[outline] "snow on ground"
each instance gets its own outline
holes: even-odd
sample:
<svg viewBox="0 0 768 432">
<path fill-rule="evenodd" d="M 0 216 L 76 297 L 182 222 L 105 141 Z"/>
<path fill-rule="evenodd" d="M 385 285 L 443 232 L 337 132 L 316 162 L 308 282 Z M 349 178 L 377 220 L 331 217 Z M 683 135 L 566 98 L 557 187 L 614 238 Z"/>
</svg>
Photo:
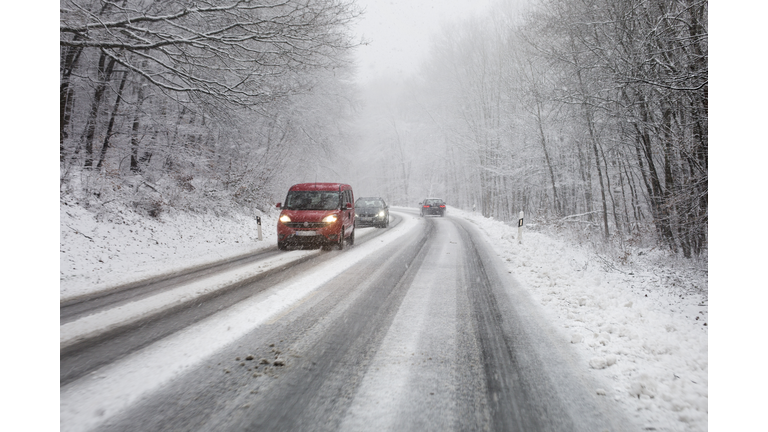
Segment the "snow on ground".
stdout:
<svg viewBox="0 0 768 432">
<path fill-rule="evenodd" d="M 627 256 L 624 264 L 602 257 L 589 250 L 525 228 L 519 244 L 517 227 L 451 208 L 450 215 L 463 217 L 477 224 L 493 243 L 498 255 L 508 262 L 508 269 L 528 290 L 583 358 L 584 367 L 614 386 L 598 392 L 618 401 L 638 424 L 646 430 L 669 431 L 704 431 L 708 429 L 708 283 L 706 271 L 693 269 L 688 261 L 670 262 L 669 257 L 659 252 L 637 250 Z"/>
<path fill-rule="evenodd" d="M 214 214 L 162 213 L 153 220 L 124 207 L 98 212 L 87 210 L 79 206 L 62 203 L 60 210 L 60 297 L 64 300 L 138 280 L 275 246 L 276 233 L 274 228 L 278 212 L 266 215 L 229 212 L 223 217 Z M 258 241 L 257 215 L 261 215 L 262 227 L 262 241 Z"/>
<path fill-rule="evenodd" d="M 222 273 L 201 278 L 195 281 L 158 294 L 86 316 L 64 324 L 60 326 L 60 342 L 62 348 L 87 338 L 92 338 L 128 324 L 137 322 L 149 315 L 157 314 L 163 311 L 179 305 L 191 302 L 207 294 L 223 289 L 236 283 L 250 278 L 279 266 L 285 265 L 310 255 L 316 254 L 316 251 L 307 250 L 281 254 Z"/>
<path fill-rule="evenodd" d="M 622 262 L 599 255 L 589 249 L 526 228 L 521 244 L 517 238 L 517 227 L 451 208 L 448 215 L 462 217 L 476 223 L 488 237 L 514 277 L 529 291 L 583 359 L 584 368 L 612 386 L 597 391 L 616 400 L 637 423 L 648 430 L 669 431 L 705 431 L 708 427 L 708 284 L 706 272 L 694 269 L 687 261 L 671 261 L 658 251 L 631 251 Z M 126 208 L 97 212 L 62 203 L 60 207 L 60 299 L 64 300 L 133 281 L 274 246 L 276 213 L 262 215 L 262 241 L 258 241 L 255 215 L 229 212 L 225 215 L 165 213 L 154 219 L 148 219 Z"/>
<path fill-rule="evenodd" d="M 119 413 L 143 396 L 181 375 L 206 358 L 261 325 L 275 319 L 311 293 L 358 262 L 384 248 L 397 238 L 407 234 L 418 226 L 418 217 L 410 217 L 379 237 L 376 242 L 367 242 L 321 264 L 312 272 L 296 279 L 290 279 L 239 303 L 228 309 L 226 314 L 215 314 L 156 343 L 152 349 L 138 351 L 98 370 L 93 376 L 98 379 L 80 380 L 62 389 L 61 396 L 60 427 L 61 431 L 92 429 Z M 65 335 L 92 328 L 105 326 L 104 322 L 112 323 L 122 319 L 123 313 L 115 314 L 113 310 L 108 313 L 90 315 L 69 324 L 76 324 L 75 328 L 66 328 L 68 324 L 62 326 L 62 341 Z M 211 278 L 213 283 L 202 280 L 193 284 L 213 286 L 222 285 L 221 279 L 229 276 L 216 276 Z M 314 251 L 296 251 L 279 254 L 288 257 L 300 257 Z M 136 305 L 137 312 L 147 308 Z M 256 267 L 259 262 L 244 267 Z M 370 233 L 368 228 L 363 235 Z"/>
</svg>

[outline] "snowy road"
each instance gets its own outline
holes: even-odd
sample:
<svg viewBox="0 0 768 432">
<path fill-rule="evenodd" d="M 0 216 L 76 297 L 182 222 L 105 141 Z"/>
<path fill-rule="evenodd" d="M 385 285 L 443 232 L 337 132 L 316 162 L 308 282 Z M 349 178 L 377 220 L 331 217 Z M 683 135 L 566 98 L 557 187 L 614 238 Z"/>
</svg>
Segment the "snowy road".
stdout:
<svg viewBox="0 0 768 432">
<path fill-rule="evenodd" d="M 61 311 L 60 416 L 61 431 L 108 430 L 203 430 L 207 431 L 272 430 L 477 430 L 578 431 L 627 430 L 628 423 L 594 390 L 599 387 L 577 367 L 568 346 L 540 316 L 471 223 L 457 218 L 419 218 L 415 212 L 397 211 L 388 230 L 360 229 L 354 247 L 343 251 L 268 251 L 215 268 L 199 269 L 197 273 L 119 291 L 87 301 L 67 302 Z"/>
</svg>

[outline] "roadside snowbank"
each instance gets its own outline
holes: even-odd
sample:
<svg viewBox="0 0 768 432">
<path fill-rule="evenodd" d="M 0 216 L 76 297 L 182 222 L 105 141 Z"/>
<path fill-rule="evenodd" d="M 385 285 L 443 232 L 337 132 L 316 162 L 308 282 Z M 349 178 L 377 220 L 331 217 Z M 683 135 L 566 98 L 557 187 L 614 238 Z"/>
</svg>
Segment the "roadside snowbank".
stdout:
<svg viewBox="0 0 768 432">
<path fill-rule="evenodd" d="M 158 218 L 150 219 L 124 207 L 98 213 L 87 210 L 79 206 L 62 203 L 60 207 L 60 301 L 127 283 L 275 246 L 275 229 L 276 214 L 261 215 L 263 240 L 258 242 L 258 225 L 255 216 L 231 211 L 222 216 L 213 214 L 161 213 Z"/>
<path fill-rule="evenodd" d="M 614 398 L 640 426 L 647 430 L 668 431 L 705 431 L 708 427 L 708 284 L 706 271 L 694 269 L 688 261 L 671 261 L 663 253 L 635 250 L 627 255 L 625 263 L 620 263 L 583 248 L 525 228 L 522 244 L 517 241 L 517 227 L 451 208 L 450 214 L 468 219 L 478 225 L 493 243 L 498 255 L 508 262 L 508 270 L 524 285 L 583 358 L 584 367 L 613 384 L 613 388 L 599 389 L 598 393 Z"/>
</svg>

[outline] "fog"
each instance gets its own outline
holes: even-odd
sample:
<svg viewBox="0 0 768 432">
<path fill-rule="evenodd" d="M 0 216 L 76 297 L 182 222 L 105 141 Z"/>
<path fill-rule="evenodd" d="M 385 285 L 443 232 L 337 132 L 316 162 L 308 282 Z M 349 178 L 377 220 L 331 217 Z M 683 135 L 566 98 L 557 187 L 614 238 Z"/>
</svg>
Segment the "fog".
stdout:
<svg viewBox="0 0 768 432">
<path fill-rule="evenodd" d="M 546 1 L 537 3 L 496 2 L 467 14 L 467 9 L 435 24 L 423 24 L 429 44 L 414 36 L 413 57 L 397 49 L 398 42 L 379 48 L 379 56 L 363 55 L 359 99 L 355 114 L 351 164 L 357 172 L 352 181 L 366 195 L 382 195 L 398 205 L 413 205 L 426 196 L 441 197 L 454 206 L 480 212 L 485 216 L 513 222 L 520 211 L 538 221 L 558 221 L 572 227 L 580 226 L 601 237 L 643 235 L 650 228 L 660 234 L 658 241 L 687 257 L 701 254 L 706 245 L 708 153 L 707 2 L 694 2 L 690 7 L 657 5 L 638 9 L 633 1 L 591 3 Z M 408 35 L 414 20 L 411 16 L 400 25 Z M 382 67 L 390 59 L 403 68 Z"/>
</svg>

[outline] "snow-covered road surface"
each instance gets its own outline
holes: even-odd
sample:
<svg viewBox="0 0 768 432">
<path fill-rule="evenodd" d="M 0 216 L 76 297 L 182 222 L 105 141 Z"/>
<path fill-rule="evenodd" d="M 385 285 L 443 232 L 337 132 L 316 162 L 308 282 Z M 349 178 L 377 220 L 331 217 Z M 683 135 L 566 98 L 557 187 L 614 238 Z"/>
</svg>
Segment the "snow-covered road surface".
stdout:
<svg viewBox="0 0 768 432">
<path fill-rule="evenodd" d="M 190 283 L 135 301 L 100 311 L 60 325 L 60 341 L 61 349 L 65 349 L 72 345 L 85 339 L 95 338 L 107 333 L 119 327 L 130 325 L 153 314 L 159 314 L 166 310 L 185 303 L 193 302 L 197 299 L 259 275 L 274 268 L 279 267 L 317 253 L 316 251 L 295 251 L 291 253 L 282 254 L 259 261 L 224 273 L 202 278 Z"/>
<path fill-rule="evenodd" d="M 565 342 L 541 319 L 499 260 L 469 223 L 451 217 L 422 219 L 412 213 L 398 212 L 401 222 L 366 239 L 361 235 L 355 248 L 318 254 L 322 259 L 306 262 L 237 291 L 252 290 L 252 294 L 210 312 L 203 319 L 178 318 L 191 323 L 126 352 L 87 372 L 68 379 L 61 387 L 61 431 L 104 430 L 465 430 L 522 428 L 526 430 L 633 430 L 612 406 L 612 400 L 596 395 L 598 385 L 578 371 Z M 90 326 L 109 325 L 160 305 L 167 305 L 206 289 L 199 280 L 180 291 L 172 290 L 119 307 L 134 310 L 133 315 L 121 312 L 108 319 L 105 311 L 73 321 L 90 319 Z M 166 332 L 161 325 L 148 324 L 135 332 Z M 259 267 L 257 262 L 226 276 L 231 278 Z M 195 308 L 215 307 L 197 304 L 178 314 L 190 315 Z M 85 357 L 99 351 L 95 349 L 71 354 Z M 75 334 L 71 324 L 66 334 Z"/>
<path fill-rule="evenodd" d="M 217 314 L 157 343 L 149 349 L 144 349 L 92 373 L 98 380 L 87 380 L 68 386 L 62 393 L 61 430 L 70 430 L 69 426 L 78 425 L 74 430 L 85 430 L 120 411 L 144 394 L 158 387 L 224 346 L 302 300 L 314 290 L 369 255 L 415 228 L 417 220 L 409 217 L 378 238 L 381 241 L 364 243 L 349 253 L 337 256 L 317 267 L 312 273 L 276 286 L 249 299 L 238 303 L 223 314 Z M 275 257 L 220 274 L 198 280 L 144 299 L 107 309 L 62 325 L 60 330 L 62 349 L 84 339 L 95 338 L 119 326 L 126 326 L 148 316 L 160 313 L 180 303 L 188 303 L 213 291 L 220 290 L 249 277 L 320 252 L 300 250 L 282 253 Z"/>
</svg>

